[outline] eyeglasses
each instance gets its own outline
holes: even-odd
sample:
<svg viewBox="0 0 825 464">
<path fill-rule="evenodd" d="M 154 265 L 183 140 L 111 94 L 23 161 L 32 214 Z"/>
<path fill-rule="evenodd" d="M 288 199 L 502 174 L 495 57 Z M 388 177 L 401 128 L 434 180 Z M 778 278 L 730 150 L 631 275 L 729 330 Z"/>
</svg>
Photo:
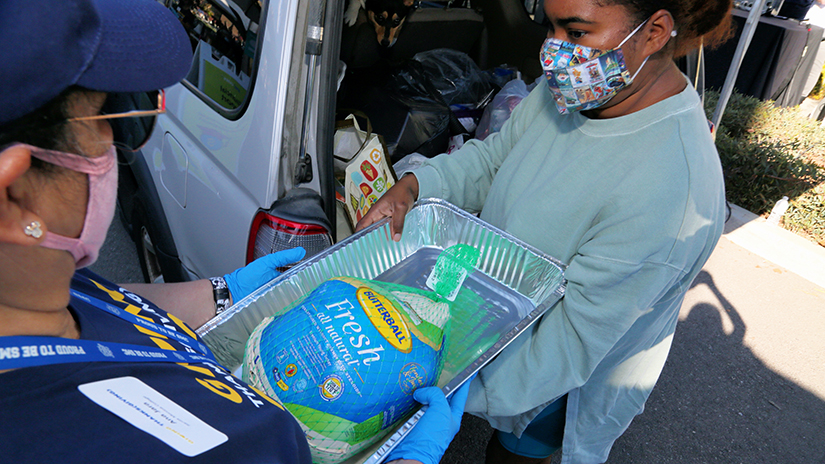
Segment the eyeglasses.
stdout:
<svg viewBox="0 0 825 464">
<path fill-rule="evenodd" d="M 111 119 L 115 145 L 119 148 L 133 152 L 138 150 L 146 143 L 152 132 L 157 115 L 165 113 L 166 107 L 165 91 L 161 89 L 156 91 L 127 93 L 109 93 L 98 115 L 70 118 L 69 121 L 85 121 Z"/>
</svg>

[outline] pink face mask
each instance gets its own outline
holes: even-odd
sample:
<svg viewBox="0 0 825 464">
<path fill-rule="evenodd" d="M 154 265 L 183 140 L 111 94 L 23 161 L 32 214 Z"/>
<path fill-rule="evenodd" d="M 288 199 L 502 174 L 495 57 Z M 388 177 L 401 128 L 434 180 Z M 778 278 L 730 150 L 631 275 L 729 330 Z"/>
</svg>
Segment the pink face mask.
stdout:
<svg viewBox="0 0 825 464">
<path fill-rule="evenodd" d="M 41 246 L 70 252 L 75 259 L 77 268 L 85 267 L 95 262 L 114 215 L 117 189 L 118 171 L 116 164 L 116 151 L 113 145 L 104 156 L 89 158 L 78 155 L 28 146 L 32 151 L 32 156 L 45 162 L 87 174 L 89 178 L 89 196 L 83 228 L 79 238 L 72 238 L 52 233 L 47 231 Z"/>
</svg>

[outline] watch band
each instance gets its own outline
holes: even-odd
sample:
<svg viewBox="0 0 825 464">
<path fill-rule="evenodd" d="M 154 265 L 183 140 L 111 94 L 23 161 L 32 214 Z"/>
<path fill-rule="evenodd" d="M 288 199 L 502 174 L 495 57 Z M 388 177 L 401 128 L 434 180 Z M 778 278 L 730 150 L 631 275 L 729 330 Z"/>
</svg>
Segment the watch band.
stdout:
<svg viewBox="0 0 825 464">
<path fill-rule="evenodd" d="M 230 306 L 230 295 L 228 287 L 224 277 L 210 277 L 209 279 L 213 288 L 213 293 L 216 309 L 216 316 L 225 311 Z"/>
</svg>

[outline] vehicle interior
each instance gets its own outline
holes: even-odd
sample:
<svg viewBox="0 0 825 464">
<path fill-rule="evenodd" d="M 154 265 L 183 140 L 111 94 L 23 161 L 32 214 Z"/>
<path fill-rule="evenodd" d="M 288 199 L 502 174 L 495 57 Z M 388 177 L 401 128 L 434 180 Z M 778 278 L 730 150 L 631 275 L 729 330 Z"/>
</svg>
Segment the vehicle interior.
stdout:
<svg viewBox="0 0 825 464">
<path fill-rule="evenodd" d="M 300 244 L 312 255 L 352 234 L 355 223 L 399 175 L 390 167 L 413 154 L 432 158 L 469 138 L 486 135 L 494 124 L 480 130 L 498 92 L 509 83 L 533 83 L 542 73 L 537 55 L 547 32 L 541 0 L 369 0 L 388 9 L 407 7 L 413 11 L 405 16 L 374 20 L 376 13 L 360 8 L 352 26 L 344 21 L 350 2 L 306 0 L 280 3 L 262 0 L 162 0 L 187 30 L 195 56 L 172 107 L 181 111 L 185 93 L 188 114 L 168 114 L 181 123 L 187 143 L 164 145 L 162 160 L 123 155 L 118 198 L 122 220 L 135 241 L 146 281 L 181 281 L 219 272 L 221 266 L 241 266 L 239 252 L 209 258 L 210 264 L 201 263 L 203 246 L 194 243 L 213 239 L 191 224 L 192 215 L 219 216 L 225 224 L 227 210 L 242 211 L 228 191 L 205 190 L 211 176 L 221 172 L 238 192 L 249 188 L 250 171 L 238 167 L 243 160 L 279 153 L 277 178 L 268 179 L 264 200 L 242 212 L 229 240 L 246 249 L 246 263 L 268 253 Z M 278 130 L 280 146 L 242 152 L 243 141 L 255 132 Z M 386 169 L 358 158 L 369 139 L 376 138 Z M 131 127 L 126 118 L 115 125 L 122 138 L 150 128 Z M 392 47 L 379 42 L 379 27 L 394 30 Z M 278 109 L 271 100 L 274 87 L 288 88 Z M 356 134 L 355 146 L 340 143 L 338 135 L 351 131 Z"/>
<path fill-rule="evenodd" d="M 548 27 L 541 0 L 443 0 L 418 2 L 413 13 L 403 22 L 396 42 L 391 48 L 382 47 L 376 39 L 377 31 L 363 8 L 354 26 L 342 25 L 340 59 L 347 66 L 337 91 L 337 120 L 353 114 L 383 138 L 389 162 L 397 163 L 411 153 L 431 157 L 451 150 L 450 138 L 457 136 L 483 138 L 494 124 L 484 118 L 503 109 L 491 104 L 492 98 L 511 80 L 519 78 L 529 86 L 543 73 L 539 61 L 539 50 L 547 35 Z M 701 94 L 703 89 L 701 61 L 695 53 L 678 63 Z M 337 182 L 346 182 L 338 171 Z"/>
<path fill-rule="evenodd" d="M 448 151 L 450 137 L 472 138 L 486 106 L 507 81 L 519 77 L 526 82 L 532 82 L 542 73 L 538 58 L 539 49 L 547 34 L 541 2 L 536 0 L 419 1 L 401 24 L 397 39 L 391 47 L 382 46 L 377 37 L 376 22 L 369 19 L 377 14 L 361 8 L 355 25 L 341 24 L 340 59 L 346 66 L 339 79 L 336 101 L 336 120 L 340 121 L 352 113 L 362 129 L 368 127 L 383 139 L 388 164 L 396 163 L 412 153 L 430 157 Z M 348 179 L 338 170 L 336 177 L 339 201 L 352 200 L 344 184 Z M 339 228 L 348 225 L 339 221 Z M 355 221 L 350 216 L 349 226 Z"/>
</svg>

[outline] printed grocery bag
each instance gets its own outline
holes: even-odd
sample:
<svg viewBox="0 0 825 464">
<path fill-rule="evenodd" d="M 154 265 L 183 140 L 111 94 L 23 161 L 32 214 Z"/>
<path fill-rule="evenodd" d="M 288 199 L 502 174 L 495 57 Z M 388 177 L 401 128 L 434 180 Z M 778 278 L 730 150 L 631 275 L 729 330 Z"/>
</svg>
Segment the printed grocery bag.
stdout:
<svg viewBox="0 0 825 464">
<path fill-rule="evenodd" d="M 396 181 L 395 174 L 387 160 L 387 152 L 382 136 L 373 133 L 368 120 L 368 131 L 362 131 L 354 115 L 350 114 L 336 125 L 336 132 L 334 138 L 334 147 L 336 176 L 342 179 L 344 189 L 342 202 L 344 202 L 348 216 L 353 226 L 364 216 L 369 209 Z"/>
</svg>

